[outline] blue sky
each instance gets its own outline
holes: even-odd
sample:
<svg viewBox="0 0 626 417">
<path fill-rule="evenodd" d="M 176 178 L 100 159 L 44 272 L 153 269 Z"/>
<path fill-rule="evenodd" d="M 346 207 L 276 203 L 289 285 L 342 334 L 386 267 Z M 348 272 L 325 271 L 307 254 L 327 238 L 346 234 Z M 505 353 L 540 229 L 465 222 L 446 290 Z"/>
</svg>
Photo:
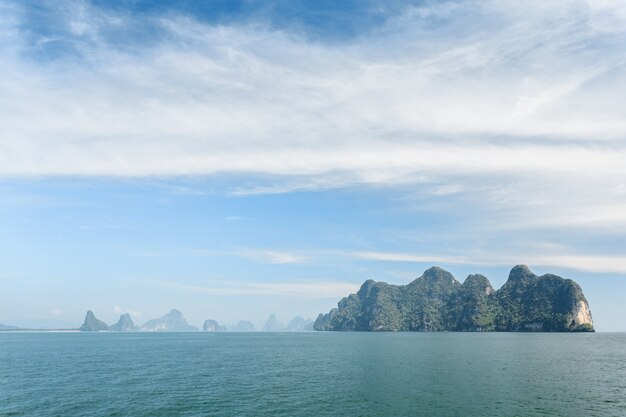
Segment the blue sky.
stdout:
<svg viewBox="0 0 626 417">
<path fill-rule="evenodd" d="M 513 265 L 523 262 L 539 273 L 552 272 L 577 280 L 587 294 L 598 330 L 624 330 L 626 279 L 626 87 L 623 53 L 626 49 L 626 6 L 606 0 L 559 2 L 456 1 L 452 2 L 213 1 L 209 2 L 85 1 L 0 1 L 0 237 L 0 322 L 25 325 L 79 325 L 87 308 L 109 323 L 125 310 L 139 323 L 177 307 L 196 325 L 211 317 L 227 325 L 246 318 L 260 326 L 271 312 L 284 322 L 296 315 L 314 318 L 369 278 L 407 284 L 432 264 L 451 270 L 461 282 L 469 273 L 485 273 L 498 288 Z"/>
</svg>

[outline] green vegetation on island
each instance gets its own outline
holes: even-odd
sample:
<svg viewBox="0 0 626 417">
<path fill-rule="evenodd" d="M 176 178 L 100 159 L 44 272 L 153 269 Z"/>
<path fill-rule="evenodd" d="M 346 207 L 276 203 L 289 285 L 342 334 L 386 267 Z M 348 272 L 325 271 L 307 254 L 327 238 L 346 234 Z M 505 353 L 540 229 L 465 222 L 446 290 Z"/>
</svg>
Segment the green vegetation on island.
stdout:
<svg viewBox="0 0 626 417">
<path fill-rule="evenodd" d="M 368 280 L 362 285 L 358 292 L 340 300 L 337 307 L 326 314 L 320 314 L 314 324 L 315 330 L 346 331 L 581 331 L 594 331 L 591 313 L 580 286 L 574 281 L 550 274 L 537 276 L 525 266 L 521 265 L 512 268 L 507 282 L 498 291 L 494 290 L 487 278 L 481 275 L 470 275 L 462 285 L 452 274 L 438 267 L 429 268 L 423 275 L 407 285 L 395 285 Z"/>
</svg>

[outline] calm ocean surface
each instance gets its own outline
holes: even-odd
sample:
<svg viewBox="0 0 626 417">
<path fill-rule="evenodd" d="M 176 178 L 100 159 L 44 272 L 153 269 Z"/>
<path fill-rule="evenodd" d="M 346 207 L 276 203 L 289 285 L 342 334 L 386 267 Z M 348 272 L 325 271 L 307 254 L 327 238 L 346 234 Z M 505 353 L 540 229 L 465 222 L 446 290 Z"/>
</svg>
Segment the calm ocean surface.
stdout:
<svg viewBox="0 0 626 417">
<path fill-rule="evenodd" d="M 221 333 L 146 334 L 142 333 L 5 333 L 0 333 L 0 415 L 41 416 L 427 416 L 626 416 L 626 334 L 410 333 Z"/>
</svg>

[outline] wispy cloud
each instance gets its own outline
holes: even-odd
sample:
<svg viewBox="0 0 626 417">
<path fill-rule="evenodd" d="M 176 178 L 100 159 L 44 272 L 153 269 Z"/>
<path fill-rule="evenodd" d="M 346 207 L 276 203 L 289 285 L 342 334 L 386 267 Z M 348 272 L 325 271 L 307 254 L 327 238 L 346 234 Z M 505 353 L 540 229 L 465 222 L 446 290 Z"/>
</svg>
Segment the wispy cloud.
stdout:
<svg viewBox="0 0 626 417">
<path fill-rule="evenodd" d="M 356 252 L 352 254 L 355 258 L 366 260 L 394 262 L 407 262 L 458 265 L 511 266 L 522 263 L 534 266 L 556 267 L 598 273 L 626 273 L 626 255 L 588 255 L 569 253 L 560 253 L 555 252 L 541 255 L 529 253 L 514 255 L 507 253 L 493 253 L 488 256 L 476 256 L 466 257 L 450 255 L 434 255 L 387 252 Z"/>
<path fill-rule="evenodd" d="M 286 296 L 304 298 L 340 298 L 357 290 L 360 284 L 338 282 L 329 280 L 330 281 L 315 281 L 301 282 L 297 281 L 287 282 L 263 282 L 265 283 L 233 281 L 223 282 L 215 282 L 208 285 L 191 285 L 169 282 L 171 283 L 163 283 L 168 287 L 210 295 L 239 296 L 257 296 L 261 295 L 266 296 Z"/>
<path fill-rule="evenodd" d="M 127 313 L 137 318 L 141 317 L 144 313 L 140 310 L 127 309 L 119 306 L 115 305 L 113 309 L 114 313 L 119 315 Z"/>
<path fill-rule="evenodd" d="M 422 255 L 405 253 L 387 252 L 353 252 L 350 255 L 358 259 L 378 261 L 401 262 L 430 263 L 461 264 L 479 264 L 481 263 L 471 259 L 462 257 L 433 255 Z"/>
<path fill-rule="evenodd" d="M 64 313 L 60 308 L 56 307 L 52 307 L 50 310 L 50 314 L 55 317 L 57 317 L 63 315 Z"/>
<path fill-rule="evenodd" d="M 307 257 L 302 255 L 288 252 L 269 250 L 243 250 L 245 251 L 234 252 L 232 253 L 238 256 L 242 256 L 250 259 L 264 263 L 277 264 L 289 264 L 302 263 L 307 261 Z"/>
<path fill-rule="evenodd" d="M 248 22 L 213 25 L 175 14 L 137 17 L 92 7 L 89 2 L 59 2 L 57 21 L 66 29 L 61 39 L 40 38 L 34 51 L 32 33 L 25 29 L 23 5 L 4 1 L 0 29 L 0 58 L 4 65 L 0 80 L 0 176 L 97 175 L 132 177 L 198 175 L 243 173 L 271 180 L 233 187 L 233 196 L 285 193 L 361 185 L 382 187 L 428 185 L 417 191 L 439 199 L 460 194 L 474 195 L 467 205 L 488 206 L 505 215 L 508 224 L 588 226 L 626 225 L 626 194 L 618 192 L 626 175 L 626 107 L 622 105 L 626 90 L 623 51 L 626 47 L 626 8 L 621 2 L 593 1 L 509 3 L 465 0 L 407 7 L 377 30 L 347 42 L 318 42 L 297 33 Z M 161 35 L 150 42 L 131 39 L 121 44 L 110 31 L 151 26 Z M 47 59 L 46 45 L 63 41 L 74 55 Z M 202 195 L 205 191 L 184 187 L 170 190 L 179 195 Z"/>
<path fill-rule="evenodd" d="M 524 236 L 512 245 L 492 245 L 488 250 L 469 248 L 462 243 L 455 242 L 456 237 L 443 237 L 449 250 L 402 252 L 378 250 L 374 251 L 364 251 L 326 248 L 318 249 L 297 250 L 290 252 L 250 248 L 234 251 L 224 251 L 200 249 L 168 252 L 168 255 L 183 256 L 233 256 L 249 259 L 262 264 L 284 265 L 310 263 L 326 266 L 332 264 L 356 261 L 374 261 L 423 264 L 444 266 L 449 265 L 495 266 L 510 267 L 521 263 L 535 266 L 556 267 L 596 273 L 626 273 L 626 254 L 614 251 L 608 254 L 587 254 L 562 244 L 537 241 Z M 405 242 L 405 246 L 414 246 L 410 242 Z"/>
<path fill-rule="evenodd" d="M 160 257 L 167 256 L 190 257 L 237 257 L 252 260 L 259 263 L 268 264 L 298 264 L 310 261 L 312 255 L 298 252 L 261 248 L 216 249 L 192 248 L 174 248 L 166 251 L 143 251 L 135 252 L 133 256 L 142 257 Z"/>
<path fill-rule="evenodd" d="M 347 45 L 319 44 L 295 35 L 258 26 L 212 26 L 172 14 L 150 22 L 167 34 L 158 43 L 126 53 L 100 33 L 112 25 L 122 27 L 147 24 L 124 15 L 104 15 L 83 2 L 70 3 L 57 18 L 64 19 L 82 57 L 48 65 L 22 58 L 29 42 L 20 28 L 19 14 L 11 8 L 1 27 L 5 71 L 0 81 L 5 93 L 2 102 L 4 131 L 2 175 L 84 174 L 89 175 L 150 175 L 209 174 L 219 172 L 261 172 L 280 175 L 354 173 L 356 178 L 383 177 L 396 178 L 437 165 L 441 170 L 500 169 L 492 159 L 530 149 L 534 159 L 510 168 L 519 171 L 544 170 L 548 160 L 556 171 L 569 166 L 519 142 L 516 149 L 484 141 L 494 136 L 547 137 L 560 142 L 564 139 L 595 142 L 622 141 L 626 132 L 621 86 L 623 31 L 618 26 L 600 27 L 596 22 L 609 20 L 623 23 L 623 8 L 593 1 L 562 4 L 527 3 L 504 8 L 500 2 L 462 2 L 409 9 L 378 33 L 376 45 L 366 39 Z M 566 156 L 579 153 L 565 141 L 556 148 L 549 146 L 544 150 Z M 489 21 L 490 27 L 461 37 L 470 27 Z M 591 150 L 590 158 L 609 156 L 605 148 Z M 437 25 L 426 25 L 433 16 L 440 19 Z"/>
</svg>

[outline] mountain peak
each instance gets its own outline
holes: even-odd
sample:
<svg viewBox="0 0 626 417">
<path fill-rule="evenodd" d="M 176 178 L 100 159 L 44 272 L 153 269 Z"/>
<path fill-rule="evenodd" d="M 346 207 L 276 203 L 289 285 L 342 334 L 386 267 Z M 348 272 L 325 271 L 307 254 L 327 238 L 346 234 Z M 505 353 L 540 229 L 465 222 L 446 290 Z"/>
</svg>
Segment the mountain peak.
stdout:
<svg viewBox="0 0 626 417">
<path fill-rule="evenodd" d="M 470 288 L 481 291 L 488 295 L 489 295 L 495 292 L 488 278 L 481 274 L 470 274 L 462 284 L 464 288 Z"/>
<path fill-rule="evenodd" d="M 263 331 L 269 332 L 276 331 L 284 331 L 284 325 L 278 321 L 277 316 L 276 318 L 275 314 L 271 314 L 263 327 Z"/>
<path fill-rule="evenodd" d="M 123 313 L 120 317 L 117 323 L 109 327 L 109 330 L 114 331 L 134 331 L 138 329 L 134 324 L 132 319 L 129 313 Z"/>
<path fill-rule="evenodd" d="M 428 269 L 423 273 L 422 278 L 423 278 L 429 281 L 441 281 L 456 282 L 456 280 L 452 274 L 444 269 L 437 266 L 433 266 Z"/>
<path fill-rule="evenodd" d="M 588 304 L 579 286 L 574 281 L 551 275 L 536 276 L 527 266 L 519 265 L 511 270 L 509 281 L 496 292 L 484 275 L 470 275 L 462 285 L 448 272 L 438 267 L 431 267 L 409 285 L 397 285 L 382 283 L 371 284 L 368 280 L 361 288 L 358 295 L 352 294 L 340 300 L 336 308 L 318 317 L 314 325 L 314 330 L 364 331 L 593 331 L 593 323 Z"/>
<path fill-rule="evenodd" d="M 189 325 L 180 311 L 176 309 L 172 309 L 170 312 L 160 318 L 150 320 L 144 324 L 141 328 L 142 331 L 155 331 L 178 332 L 198 331 L 198 329 L 194 326 Z"/>
<path fill-rule="evenodd" d="M 524 265 L 517 265 L 510 270 L 508 281 L 515 281 L 525 279 L 529 279 L 537 277 L 529 268 L 528 266 Z"/>
<path fill-rule="evenodd" d="M 96 318 L 94 314 L 91 310 L 88 310 L 86 314 L 84 322 L 79 329 L 81 331 L 101 331 L 108 330 L 108 326 L 102 321 Z"/>
<path fill-rule="evenodd" d="M 429 268 L 424 272 L 424 275 L 428 275 L 435 274 L 442 272 L 448 272 L 442 268 L 438 266 L 433 266 Z"/>
</svg>

